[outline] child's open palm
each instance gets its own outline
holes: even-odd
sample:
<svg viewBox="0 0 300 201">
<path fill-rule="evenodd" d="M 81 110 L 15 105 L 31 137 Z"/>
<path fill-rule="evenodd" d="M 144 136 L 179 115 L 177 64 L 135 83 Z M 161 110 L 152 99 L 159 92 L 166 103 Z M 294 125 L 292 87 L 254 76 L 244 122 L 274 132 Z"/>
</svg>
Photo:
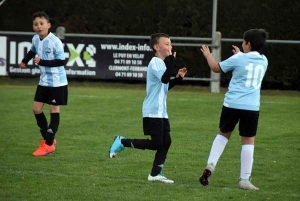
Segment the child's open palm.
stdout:
<svg viewBox="0 0 300 201">
<path fill-rule="evenodd" d="M 183 68 L 179 69 L 176 77 L 178 78 L 179 76 L 183 78 L 183 76 L 184 78 L 187 72 L 187 70 L 184 66 Z"/>
<path fill-rule="evenodd" d="M 201 49 L 200 49 L 202 52 L 205 58 L 208 56 L 212 55 L 211 54 L 209 47 L 205 45 L 202 45 Z"/>
</svg>

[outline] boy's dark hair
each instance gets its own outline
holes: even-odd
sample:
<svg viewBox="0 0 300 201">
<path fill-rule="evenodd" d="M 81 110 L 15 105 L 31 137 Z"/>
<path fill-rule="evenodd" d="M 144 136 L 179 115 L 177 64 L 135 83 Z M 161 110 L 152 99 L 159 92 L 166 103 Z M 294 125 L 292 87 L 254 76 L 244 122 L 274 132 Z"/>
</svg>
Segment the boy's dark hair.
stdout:
<svg viewBox="0 0 300 201">
<path fill-rule="evenodd" d="M 49 17 L 45 12 L 41 11 L 34 13 L 32 19 L 32 21 L 36 20 L 34 19 L 38 17 L 40 18 L 44 17 L 47 21 L 48 23 L 49 21 Z"/>
<path fill-rule="evenodd" d="M 246 42 L 250 42 L 251 46 L 251 51 L 258 51 L 261 55 L 266 45 L 266 40 L 268 36 L 268 33 L 263 29 L 250 29 L 244 33 L 243 38 Z"/>
<path fill-rule="evenodd" d="M 154 45 L 159 43 L 159 39 L 162 37 L 168 38 L 170 37 L 166 34 L 162 33 L 154 33 L 156 34 L 152 34 L 150 40 L 150 46 L 154 52 L 156 52 L 154 48 L 153 47 Z"/>
</svg>

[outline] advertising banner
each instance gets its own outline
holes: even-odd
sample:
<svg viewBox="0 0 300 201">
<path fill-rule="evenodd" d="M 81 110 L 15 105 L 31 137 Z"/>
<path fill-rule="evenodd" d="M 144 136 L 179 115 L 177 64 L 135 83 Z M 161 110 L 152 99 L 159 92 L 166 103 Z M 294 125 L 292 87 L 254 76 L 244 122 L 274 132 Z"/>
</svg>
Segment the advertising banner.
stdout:
<svg viewBox="0 0 300 201">
<path fill-rule="evenodd" d="M 125 40 L 81 39 L 66 39 L 61 41 L 63 42 L 66 60 L 65 68 L 68 77 L 80 78 L 103 79 L 132 80 L 145 80 L 146 78 L 147 66 L 154 54 L 150 46 L 148 41 L 140 40 Z M 0 36 L 1 47 L 0 52 L 0 59 L 5 56 L 6 58 L 6 65 L 9 76 L 39 76 L 39 67 L 34 64 L 32 60 L 27 64 L 27 68 L 23 69 L 18 66 L 31 47 L 31 41 L 32 37 L 20 37 L 12 36 L 2 37 Z M 6 47 L 2 46 L 2 40 L 6 40 Z M 1 73 L 1 60 L 0 62 L 0 75 Z"/>
</svg>

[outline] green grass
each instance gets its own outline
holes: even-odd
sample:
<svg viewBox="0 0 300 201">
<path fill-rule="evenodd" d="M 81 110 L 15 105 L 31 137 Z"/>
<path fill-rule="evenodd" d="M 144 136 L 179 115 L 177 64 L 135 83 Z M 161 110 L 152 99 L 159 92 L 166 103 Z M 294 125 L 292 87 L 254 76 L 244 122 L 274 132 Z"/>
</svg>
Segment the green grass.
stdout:
<svg viewBox="0 0 300 201">
<path fill-rule="evenodd" d="M 164 169 L 164 173 L 170 178 L 175 180 L 175 184 L 152 183 L 147 181 L 147 176 L 151 168 L 154 151 L 126 149 L 113 159 L 108 159 L 108 150 L 116 134 L 120 134 L 132 138 L 143 138 L 141 110 L 143 100 L 145 96 L 145 86 L 94 82 L 70 83 L 68 106 L 61 108 L 61 123 L 56 137 L 57 141 L 57 148 L 54 154 L 44 157 L 34 157 L 30 154 L 37 148 L 40 135 L 31 110 L 37 80 L 0 78 L 0 200 L 137 200 L 281 200 L 300 200 L 300 174 L 299 170 L 300 140 L 299 132 L 300 124 L 300 93 L 289 91 L 262 91 L 260 123 L 256 140 L 252 182 L 261 189 L 256 192 L 245 191 L 237 189 L 240 165 L 240 139 L 236 130 L 229 142 L 219 162 L 209 187 L 202 187 L 198 181 L 199 174 L 205 166 L 212 142 L 218 129 L 219 118 L 225 89 L 219 94 L 212 94 L 207 92 L 207 88 L 184 86 L 178 86 L 171 90 L 168 96 L 168 111 L 171 125 L 172 143 Z M 45 106 L 44 111 L 49 120 L 49 107 Z"/>
</svg>

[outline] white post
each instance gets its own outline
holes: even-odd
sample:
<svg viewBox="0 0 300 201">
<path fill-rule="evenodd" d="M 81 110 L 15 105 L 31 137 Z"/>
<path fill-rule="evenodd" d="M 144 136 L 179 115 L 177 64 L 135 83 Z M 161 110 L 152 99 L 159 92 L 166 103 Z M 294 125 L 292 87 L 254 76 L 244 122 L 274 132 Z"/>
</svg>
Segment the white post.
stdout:
<svg viewBox="0 0 300 201">
<path fill-rule="evenodd" d="M 219 32 L 215 32 L 213 36 L 213 38 L 212 45 L 213 43 L 212 52 L 213 57 L 217 63 L 221 61 L 221 33 Z M 213 93 L 220 93 L 220 73 L 215 73 L 211 70 L 210 92 Z"/>
<path fill-rule="evenodd" d="M 215 34 L 217 27 L 216 29 L 217 25 L 217 6 L 218 0 L 213 0 L 213 7 L 212 12 L 213 10 L 212 21 L 212 37 L 214 36 L 214 32 Z"/>
<path fill-rule="evenodd" d="M 63 26 L 59 26 L 58 28 L 57 26 L 56 33 L 57 37 L 60 39 L 64 39 L 65 37 L 65 28 Z"/>
</svg>

